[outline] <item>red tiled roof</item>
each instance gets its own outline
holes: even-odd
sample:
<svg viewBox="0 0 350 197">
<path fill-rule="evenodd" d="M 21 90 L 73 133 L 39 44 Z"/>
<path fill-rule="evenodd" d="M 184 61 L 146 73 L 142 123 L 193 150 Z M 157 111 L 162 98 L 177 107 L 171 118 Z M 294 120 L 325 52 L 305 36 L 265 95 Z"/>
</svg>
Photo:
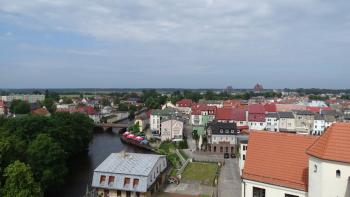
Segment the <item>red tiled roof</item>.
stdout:
<svg viewBox="0 0 350 197">
<path fill-rule="evenodd" d="M 192 110 L 192 115 L 200 115 L 202 111 L 208 111 L 209 113 L 209 115 L 215 115 L 216 113 L 217 107 L 215 106 L 209 106 L 205 104 L 194 103 L 191 108 Z"/>
<path fill-rule="evenodd" d="M 34 115 L 40 115 L 44 116 L 50 114 L 48 110 L 44 108 L 37 108 L 39 109 L 32 110 L 31 114 L 32 113 Z"/>
<path fill-rule="evenodd" d="M 268 103 L 264 105 L 265 111 L 268 112 L 277 112 L 277 108 L 275 103 Z"/>
<path fill-rule="evenodd" d="M 176 105 L 180 107 L 191 107 L 192 105 L 192 100 L 190 99 L 183 99 L 181 100 L 176 102 Z"/>
<path fill-rule="evenodd" d="M 248 106 L 248 110 L 249 114 L 253 113 L 257 114 L 255 113 L 265 113 L 265 109 L 263 105 L 259 104 L 252 104 Z"/>
<path fill-rule="evenodd" d="M 308 106 L 307 105 L 306 110 L 316 113 L 318 113 L 322 110 L 332 110 L 332 108 L 330 107 L 318 107 Z"/>
<path fill-rule="evenodd" d="M 243 172 L 243 178 L 249 180 L 261 182 L 304 191 L 308 191 L 308 155 L 306 154 L 306 150 L 310 145 L 314 143 L 317 138 L 318 137 L 301 135 L 269 132 L 252 132 L 249 137 L 248 148 L 245 165 Z"/>
<path fill-rule="evenodd" d="M 329 127 L 326 131 L 307 151 L 307 154 L 322 159 L 350 163 L 350 123 L 336 123 Z"/>
<path fill-rule="evenodd" d="M 246 110 L 242 109 L 228 108 L 218 108 L 216 111 L 216 120 L 228 120 L 241 121 L 245 121 L 246 119 Z"/>
</svg>

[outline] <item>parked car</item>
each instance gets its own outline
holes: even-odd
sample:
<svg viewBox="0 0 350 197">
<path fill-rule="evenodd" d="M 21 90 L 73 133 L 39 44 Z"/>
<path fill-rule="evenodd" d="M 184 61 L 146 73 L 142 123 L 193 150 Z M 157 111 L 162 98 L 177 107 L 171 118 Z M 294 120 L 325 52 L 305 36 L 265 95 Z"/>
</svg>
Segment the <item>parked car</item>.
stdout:
<svg viewBox="0 0 350 197">
<path fill-rule="evenodd" d="M 236 158 L 236 154 L 232 153 L 231 154 L 231 158 Z"/>
<path fill-rule="evenodd" d="M 226 159 L 230 158 L 230 157 L 229 153 L 224 153 L 224 158 Z"/>
</svg>

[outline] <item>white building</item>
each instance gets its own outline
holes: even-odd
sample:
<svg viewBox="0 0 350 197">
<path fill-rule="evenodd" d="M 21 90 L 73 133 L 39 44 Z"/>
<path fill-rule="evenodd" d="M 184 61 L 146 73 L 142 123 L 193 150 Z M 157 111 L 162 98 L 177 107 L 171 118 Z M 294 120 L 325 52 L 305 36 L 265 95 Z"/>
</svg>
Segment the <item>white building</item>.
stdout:
<svg viewBox="0 0 350 197">
<path fill-rule="evenodd" d="M 345 197 L 350 197 L 350 150 L 350 124 L 344 123 L 335 123 L 328 129 L 325 134 L 320 137 L 307 151 L 309 158 L 309 169 L 308 173 L 309 177 L 309 197 L 328 197 L 332 196 Z"/>
<path fill-rule="evenodd" d="M 265 118 L 266 124 L 266 130 L 271 131 L 275 131 L 275 132 L 279 131 L 279 118 L 278 113 L 272 112 L 268 113 L 267 113 Z"/>
<path fill-rule="evenodd" d="M 240 156 L 239 160 L 239 164 L 240 176 L 242 176 L 242 173 L 244 168 L 246 157 L 247 150 L 248 146 L 248 144 L 246 141 L 245 143 L 241 142 L 239 152 L 240 150 L 239 154 L 240 152 L 239 156 Z"/>
<path fill-rule="evenodd" d="M 18 94 L 14 95 L 2 96 L 1 100 L 5 102 L 12 102 L 14 100 L 20 100 L 25 101 L 29 103 L 35 103 L 46 100 L 45 99 L 45 95 L 37 94 L 31 94 L 33 95 L 27 94 Z"/>
<path fill-rule="evenodd" d="M 183 132 L 184 124 L 183 122 L 176 119 L 170 119 L 162 121 L 161 134 L 161 141 L 171 140 L 174 141 L 182 141 L 183 139 Z"/>
<path fill-rule="evenodd" d="M 273 197 L 277 196 L 292 197 L 350 197 L 350 124 L 346 123 L 335 123 L 321 137 L 281 133 L 259 132 L 255 132 L 251 133 L 248 144 L 249 148 L 247 152 L 242 178 L 242 197 Z"/>
<path fill-rule="evenodd" d="M 158 191 L 160 187 L 165 181 L 165 173 L 163 173 L 167 167 L 166 156 L 162 155 L 132 153 L 131 153 L 120 152 L 122 153 L 113 153 L 95 169 L 93 175 L 92 186 L 98 195 L 113 197 L 151 197 L 151 193 Z"/>
<path fill-rule="evenodd" d="M 316 115 L 315 116 L 315 117 L 313 125 L 313 129 L 312 134 L 315 135 L 320 135 L 324 132 L 326 127 L 326 123 L 323 117 L 319 114 L 318 114 Z"/>
<path fill-rule="evenodd" d="M 177 117 L 179 113 L 176 109 L 170 108 L 166 108 L 161 110 L 159 109 L 153 110 L 150 115 L 150 128 L 153 132 L 154 131 L 160 132 L 161 130 L 161 121 L 168 118 L 173 117 Z"/>
</svg>

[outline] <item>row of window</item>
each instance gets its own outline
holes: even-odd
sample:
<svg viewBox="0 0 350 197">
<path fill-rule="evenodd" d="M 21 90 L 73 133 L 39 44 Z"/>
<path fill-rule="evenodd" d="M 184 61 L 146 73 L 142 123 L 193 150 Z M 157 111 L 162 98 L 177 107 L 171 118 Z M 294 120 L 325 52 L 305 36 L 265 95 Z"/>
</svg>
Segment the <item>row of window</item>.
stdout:
<svg viewBox="0 0 350 197">
<path fill-rule="evenodd" d="M 108 176 L 108 184 L 109 186 L 115 183 L 116 179 L 115 176 Z M 124 180 L 124 187 L 129 187 L 131 178 L 125 177 Z M 101 175 L 100 178 L 100 184 L 102 185 L 106 183 L 106 177 L 105 175 Z M 137 178 L 133 179 L 133 188 L 136 188 L 139 184 L 139 179 L 135 179 Z"/>
</svg>

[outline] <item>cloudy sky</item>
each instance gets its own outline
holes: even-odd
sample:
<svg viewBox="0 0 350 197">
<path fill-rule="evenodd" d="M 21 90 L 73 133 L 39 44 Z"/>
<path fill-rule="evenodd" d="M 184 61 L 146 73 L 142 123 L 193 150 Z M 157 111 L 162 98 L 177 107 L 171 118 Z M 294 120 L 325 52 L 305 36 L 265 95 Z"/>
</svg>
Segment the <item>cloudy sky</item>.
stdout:
<svg viewBox="0 0 350 197">
<path fill-rule="evenodd" d="M 76 87 L 127 88 L 161 87 L 182 88 L 222 88 L 230 84 L 235 88 L 249 88 L 259 81 L 267 88 L 301 87 L 334 88 L 350 88 L 350 0 L 93 0 L 0 0 L 0 88 L 72 88 Z"/>
</svg>

